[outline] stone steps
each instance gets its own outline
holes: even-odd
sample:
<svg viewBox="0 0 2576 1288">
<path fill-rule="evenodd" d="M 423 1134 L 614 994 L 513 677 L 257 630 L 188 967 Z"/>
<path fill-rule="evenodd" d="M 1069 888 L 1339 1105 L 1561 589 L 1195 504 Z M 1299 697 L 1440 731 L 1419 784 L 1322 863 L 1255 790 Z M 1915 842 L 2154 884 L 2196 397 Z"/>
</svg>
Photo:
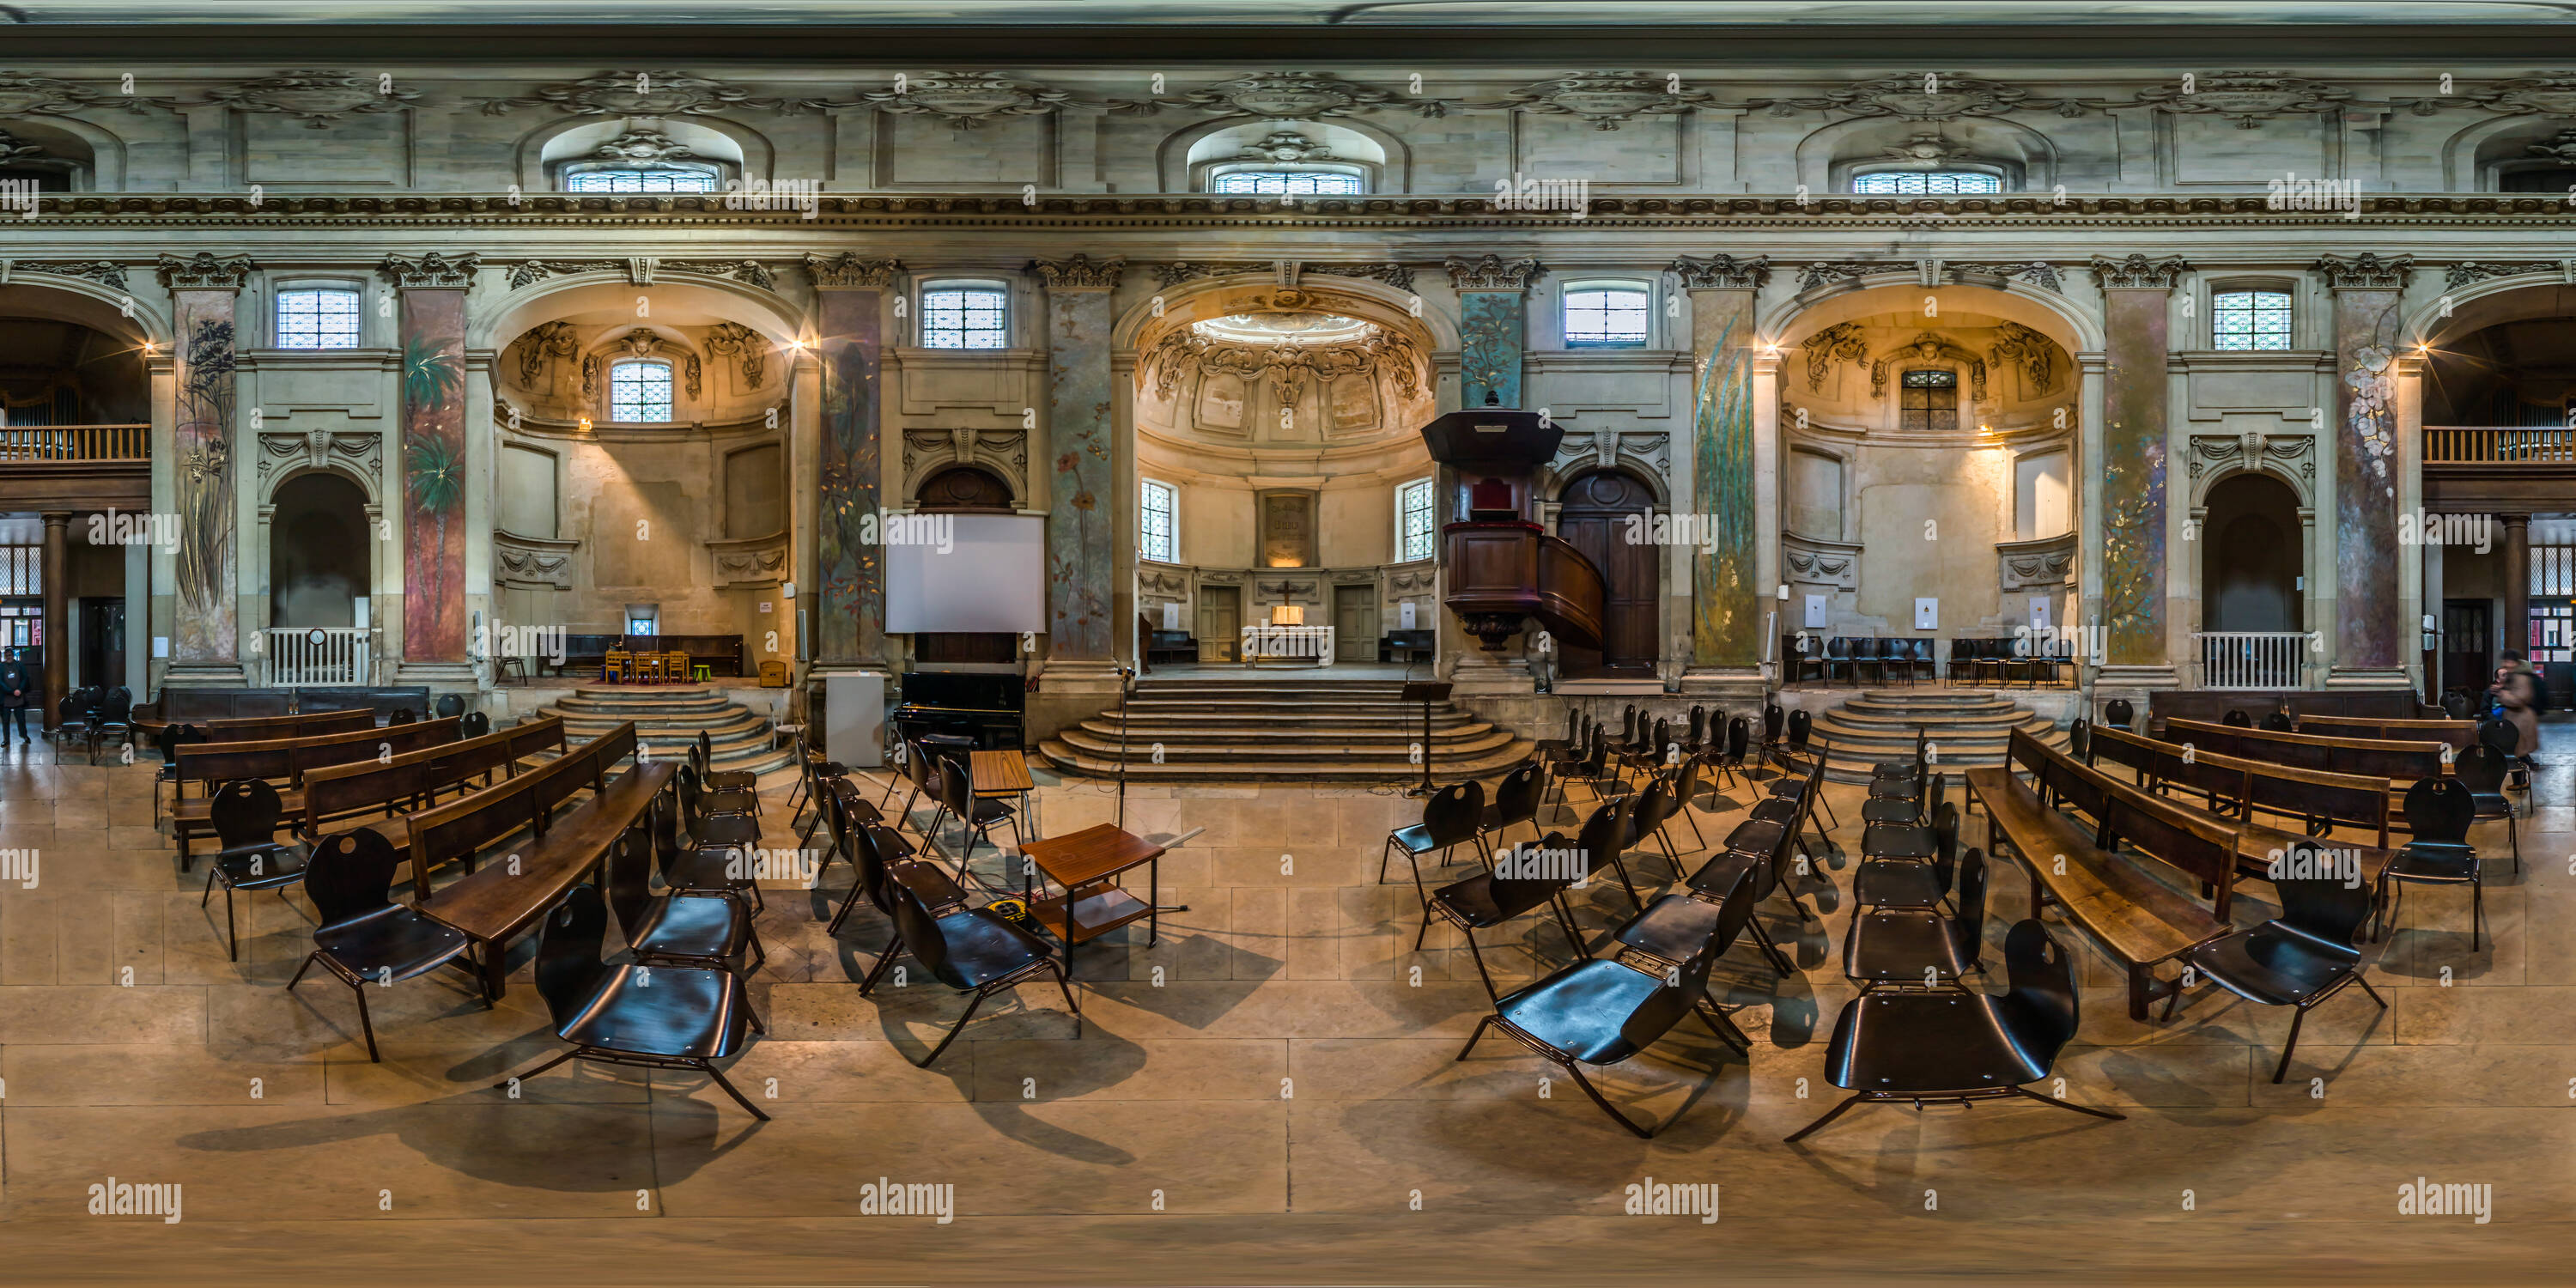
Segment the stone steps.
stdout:
<svg viewBox="0 0 2576 1288">
<path fill-rule="evenodd" d="M 792 765 L 793 749 L 777 748 L 769 721 L 712 686 L 675 685 L 633 689 L 617 686 L 580 686 L 572 695 L 540 709 L 541 714 L 563 718 L 568 741 L 577 742 L 601 735 L 629 720 L 636 724 L 638 740 L 657 755 L 676 755 L 702 731 L 709 735 L 711 768 L 720 771 L 746 770 L 761 774 Z"/>
<path fill-rule="evenodd" d="M 2008 757 L 2010 733 L 2023 729 L 2053 748 L 2065 746 L 2065 736 L 2050 719 L 1995 693 L 1949 691 L 1934 693 L 1867 690 L 1814 716 L 1813 738 L 1827 749 L 1827 778 L 1841 783 L 1867 782 L 1877 762 L 1911 758 L 1919 730 L 1930 742 L 1937 772 L 1955 775 L 1968 768 L 2003 764 Z"/>
<path fill-rule="evenodd" d="M 1131 696 L 1124 711 L 1104 712 L 1039 743 L 1039 753 L 1059 770 L 1095 776 L 1116 775 L 1123 729 L 1127 777 L 1140 782 L 1272 781 L 1386 783 L 1420 776 L 1413 749 L 1423 740 L 1422 707 L 1396 700 L 1401 684 L 1381 681 L 1231 682 L 1146 682 Z M 1528 758 L 1533 744 L 1444 702 L 1433 706 L 1428 750 L 1434 779 L 1446 781 L 1498 773 Z"/>
</svg>

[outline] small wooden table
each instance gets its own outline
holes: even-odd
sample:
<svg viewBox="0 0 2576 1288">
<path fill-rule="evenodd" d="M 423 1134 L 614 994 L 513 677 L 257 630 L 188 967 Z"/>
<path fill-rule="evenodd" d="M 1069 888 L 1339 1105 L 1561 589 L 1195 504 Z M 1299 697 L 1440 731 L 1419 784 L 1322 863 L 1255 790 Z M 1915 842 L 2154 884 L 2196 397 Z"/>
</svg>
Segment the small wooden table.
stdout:
<svg viewBox="0 0 2576 1288">
<path fill-rule="evenodd" d="M 1142 918 L 1149 922 L 1148 946 L 1157 941 L 1159 928 L 1156 904 L 1160 859 L 1166 849 L 1108 823 L 1054 838 L 1025 842 L 1020 849 L 1029 864 L 1024 869 L 1024 894 L 1039 925 L 1066 945 L 1066 974 L 1072 975 L 1072 948 Z M 1141 866 L 1148 868 L 1148 894 L 1142 901 L 1113 881 L 1117 875 Z M 1064 890 L 1061 895 L 1035 895 L 1032 871 L 1041 873 Z"/>
<path fill-rule="evenodd" d="M 1023 752 L 1017 749 L 971 751 L 969 755 L 969 771 L 971 794 L 978 799 L 1018 797 L 1020 825 L 1025 830 L 1029 818 L 1027 797 L 1035 785 Z"/>
</svg>

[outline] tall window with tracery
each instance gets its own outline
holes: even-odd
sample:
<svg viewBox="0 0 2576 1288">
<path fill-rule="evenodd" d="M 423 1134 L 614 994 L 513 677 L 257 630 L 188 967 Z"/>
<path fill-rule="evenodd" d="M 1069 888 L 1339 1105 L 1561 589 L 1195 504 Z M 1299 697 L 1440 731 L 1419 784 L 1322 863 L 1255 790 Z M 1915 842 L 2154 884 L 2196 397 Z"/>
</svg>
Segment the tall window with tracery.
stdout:
<svg viewBox="0 0 2576 1288">
<path fill-rule="evenodd" d="M 2214 298 L 2212 306 L 2213 349 L 2247 351 L 2284 350 L 2291 348 L 2292 303 L 2288 292 L 2264 290 L 2221 291 Z"/>
<path fill-rule="evenodd" d="M 673 416 L 672 371 L 668 362 L 635 360 L 617 362 L 610 371 L 610 419 L 622 423 L 668 423 Z"/>
<path fill-rule="evenodd" d="M 1160 562 L 1177 562 L 1176 512 L 1177 506 L 1176 489 L 1167 484 L 1145 479 L 1141 489 L 1142 521 L 1139 548 L 1139 558 Z"/>
<path fill-rule="evenodd" d="M 1400 559 L 1407 562 L 1433 557 L 1436 530 L 1433 513 L 1433 480 L 1426 478 L 1403 484 L 1398 493 L 1398 511 Z"/>
<path fill-rule="evenodd" d="M 1959 428 L 1957 372 L 1945 369 L 1919 369 L 1904 372 L 1901 379 L 1900 428 L 1913 431 L 1954 431 Z"/>
</svg>

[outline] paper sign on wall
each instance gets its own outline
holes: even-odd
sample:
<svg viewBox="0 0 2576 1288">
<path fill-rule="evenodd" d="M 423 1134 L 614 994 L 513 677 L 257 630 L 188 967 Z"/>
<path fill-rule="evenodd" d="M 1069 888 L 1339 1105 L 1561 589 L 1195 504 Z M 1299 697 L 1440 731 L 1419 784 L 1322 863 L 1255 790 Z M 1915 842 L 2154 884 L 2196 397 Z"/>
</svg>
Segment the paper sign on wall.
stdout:
<svg viewBox="0 0 2576 1288">
<path fill-rule="evenodd" d="M 1399 602 L 1399 629 L 1410 630 L 1419 629 L 1417 625 L 1417 603 L 1409 600 Z"/>
<path fill-rule="evenodd" d="M 1163 605 L 1162 624 L 1161 630 L 1176 631 L 1182 629 L 1180 625 L 1180 604 L 1176 602 L 1168 602 Z"/>
<path fill-rule="evenodd" d="M 1824 594 L 1810 593 L 1804 596 L 1804 610 L 1803 627 L 1811 629 L 1821 629 L 1828 625 L 1828 596 Z"/>
<path fill-rule="evenodd" d="M 1919 630 L 1937 630 L 1937 598 L 1918 597 L 1915 601 L 1914 627 Z"/>
<path fill-rule="evenodd" d="M 2029 625 L 2034 632 L 2046 631 L 2050 624 L 2050 600 L 2044 595 L 2034 595 L 2029 598 L 2028 608 L 2029 616 Z"/>
<path fill-rule="evenodd" d="M 152 657 L 157 658 L 167 658 L 170 654 L 170 644 L 169 637 L 156 637 L 152 638 Z"/>
</svg>

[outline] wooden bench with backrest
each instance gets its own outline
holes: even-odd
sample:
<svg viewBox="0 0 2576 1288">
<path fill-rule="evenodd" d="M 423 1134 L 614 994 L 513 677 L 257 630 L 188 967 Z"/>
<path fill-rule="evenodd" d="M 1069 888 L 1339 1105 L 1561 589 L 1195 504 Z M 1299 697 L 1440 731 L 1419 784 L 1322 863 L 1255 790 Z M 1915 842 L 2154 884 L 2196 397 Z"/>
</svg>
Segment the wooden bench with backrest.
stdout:
<svg viewBox="0 0 2576 1288">
<path fill-rule="evenodd" d="M 177 722 L 192 724 L 208 733 L 210 741 L 251 741 L 314 735 L 371 727 L 376 723 L 374 713 L 364 709 L 355 710 L 269 716 L 234 717 Z M 137 720 L 134 727 L 147 733 L 156 733 L 171 721 Z"/>
<path fill-rule="evenodd" d="M 511 780 L 413 817 L 415 853 L 427 859 L 414 865 L 416 884 L 447 858 L 461 858 L 471 870 L 464 876 L 419 899 L 421 911 L 477 941 L 488 993 L 497 998 L 506 986 L 508 943 L 533 927 L 572 887 L 595 870 L 619 835 L 644 823 L 654 802 L 674 780 L 675 762 L 648 762 L 610 779 L 606 770 L 631 751 L 634 727 L 630 723 Z M 486 865 L 474 866 L 473 851 L 503 841 L 507 852 Z M 556 809 L 585 789 L 592 795 L 568 810 Z M 512 841 L 523 828 L 529 835 Z"/>
<path fill-rule="evenodd" d="M 2403 788 L 2425 778 L 2447 776 L 2450 771 L 2444 760 L 2449 744 L 2440 741 L 2363 739 L 2268 731 L 2179 719 L 2166 722 L 2163 741 L 2229 756 L 2331 773 L 2379 778 Z"/>
<path fill-rule="evenodd" d="M 379 760 L 316 768 L 302 776 L 303 810 L 293 826 L 297 837 L 309 844 L 336 831 L 362 827 L 384 834 L 399 855 L 407 853 L 408 830 L 396 811 L 432 807 L 443 792 L 475 783 L 489 787 L 495 774 L 512 776 L 520 772 L 519 760 L 528 750 L 548 745 L 563 748 L 561 719 L 548 719 L 449 744 L 440 744 Z M 381 818 L 367 819 L 354 817 L 381 808 Z"/>
<path fill-rule="evenodd" d="M 2391 829 L 2403 825 L 2395 816 L 2386 782 L 2373 776 L 2336 774 L 2194 750 L 2187 758 L 2181 747 L 2116 730 L 2099 730 L 2088 745 L 2095 765 L 2105 761 L 2130 768 L 2149 792 L 2176 781 L 2202 789 L 2208 796 L 2213 814 L 2232 807 L 2240 816 L 2229 821 L 2238 833 L 2239 874 L 2268 879 L 2274 858 L 2289 853 L 2294 844 L 2326 837 L 2337 827 L 2356 827 L 2372 833 L 2370 844 L 2325 847 L 2353 852 L 2362 878 L 2376 885 L 2395 855 L 2389 844 Z M 2296 820 L 2304 831 L 2296 832 L 2265 826 L 2251 816 L 2257 812 Z"/>
<path fill-rule="evenodd" d="M 187 799 L 188 783 L 201 783 L 209 793 L 215 784 L 253 777 L 279 785 L 282 810 L 287 817 L 302 813 L 300 775 L 323 767 L 394 756 L 409 751 L 459 740 L 459 717 L 296 738 L 261 741 L 185 744 L 177 750 L 176 794 L 169 814 L 183 872 L 189 864 L 191 839 L 212 833 L 209 798 Z"/>
<path fill-rule="evenodd" d="M 2152 1002 L 2177 986 L 2155 975 L 2155 968 L 2228 931 L 2221 912 L 2201 906 L 2183 891 L 2152 875 L 2144 863 L 2160 862 L 2209 888 L 2222 908 L 2233 892 L 2235 842 L 2226 829 L 2115 781 L 2015 730 L 2008 765 L 1967 770 L 1967 786 L 1988 810 L 1990 853 L 2001 844 L 2019 856 L 2032 876 L 2033 916 L 2051 902 L 2125 968 L 2130 1016 L 2145 1022 Z M 2081 821 L 2045 802 L 2052 797 L 2091 817 Z M 2031 772 L 2036 784 L 2026 785 L 2014 775 L 2016 766 Z M 2119 852 L 2125 842 L 2139 857 Z"/>
<path fill-rule="evenodd" d="M 2465 720 L 2407 720 L 2303 715 L 2295 718 L 2295 732 L 2323 736 L 2394 741 L 2441 741 L 2449 743 L 2455 750 L 2464 749 L 2476 740 L 2477 722 Z"/>
</svg>

